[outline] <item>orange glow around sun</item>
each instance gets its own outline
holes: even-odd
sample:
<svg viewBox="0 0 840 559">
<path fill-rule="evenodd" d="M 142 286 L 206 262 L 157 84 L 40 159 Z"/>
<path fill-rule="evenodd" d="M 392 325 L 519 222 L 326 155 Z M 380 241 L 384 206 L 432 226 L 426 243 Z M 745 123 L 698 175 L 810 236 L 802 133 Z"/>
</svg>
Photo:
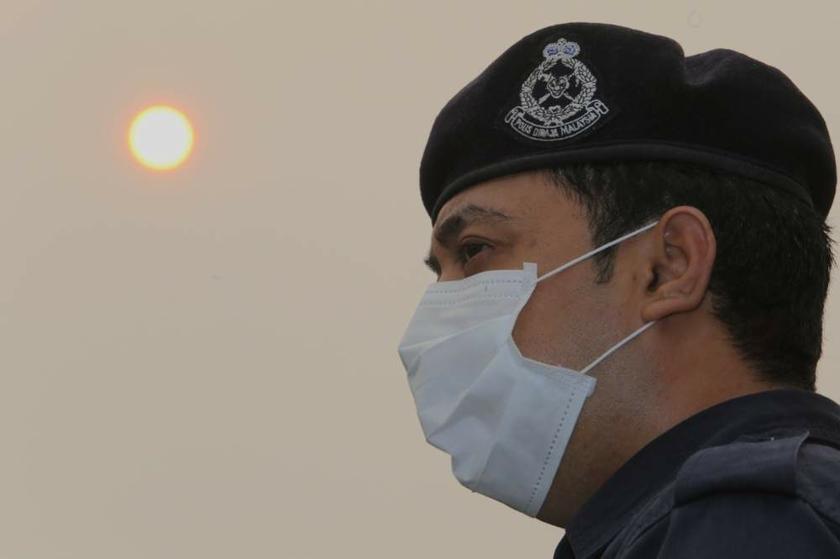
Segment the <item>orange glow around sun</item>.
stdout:
<svg viewBox="0 0 840 559">
<path fill-rule="evenodd" d="M 194 133 L 191 123 L 182 112 L 168 105 L 154 105 L 145 109 L 134 117 L 128 130 L 128 141 L 131 152 L 137 161 L 148 168 L 161 171 L 174 169 L 181 165 L 191 153 L 194 141 Z"/>
</svg>

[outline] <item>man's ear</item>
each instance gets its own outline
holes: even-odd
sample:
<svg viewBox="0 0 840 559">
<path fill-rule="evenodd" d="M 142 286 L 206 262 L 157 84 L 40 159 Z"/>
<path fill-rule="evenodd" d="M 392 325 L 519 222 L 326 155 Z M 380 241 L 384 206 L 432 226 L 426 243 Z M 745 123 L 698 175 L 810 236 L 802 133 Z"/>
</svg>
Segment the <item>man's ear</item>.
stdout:
<svg viewBox="0 0 840 559">
<path fill-rule="evenodd" d="M 691 206 L 680 206 L 671 209 L 662 216 L 658 224 L 652 231 L 654 245 L 650 253 L 649 280 L 647 286 L 647 295 L 641 310 L 641 318 L 645 321 L 659 320 L 673 314 L 692 311 L 700 305 L 705 297 L 716 255 L 716 240 L 710 224 L 703 212 Z"/>
</svg>

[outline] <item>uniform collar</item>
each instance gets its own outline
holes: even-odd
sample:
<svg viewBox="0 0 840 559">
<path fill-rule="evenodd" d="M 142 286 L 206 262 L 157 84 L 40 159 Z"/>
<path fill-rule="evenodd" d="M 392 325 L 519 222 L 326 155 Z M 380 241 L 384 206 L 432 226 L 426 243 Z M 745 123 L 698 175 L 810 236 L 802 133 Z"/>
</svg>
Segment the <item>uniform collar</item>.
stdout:
<svg viewBox="0 0 840 559">
<path fill-rule="evenodd" d="M 807 427 L 816 438 L 840 440 L 840 406 L 832 400 L 817 393 L 799 389 L 774 389 L 731 399 L 703 410 L 679 423 L 647 444 L 615 472 L 580 509 L 567 525 L 564 539 L 557 547 L 554 557 L 560 557 L 560 550 L 564 543 L 570 547 L 576 559 L 586 559 L 597 556 L 628 522 L 641 505 L 657 491 L 674 479 L 679 469 L 689 456 L 703 448 L 727 443 L 746 433 L 754 433 L 774 428 Z"/>
</svg>

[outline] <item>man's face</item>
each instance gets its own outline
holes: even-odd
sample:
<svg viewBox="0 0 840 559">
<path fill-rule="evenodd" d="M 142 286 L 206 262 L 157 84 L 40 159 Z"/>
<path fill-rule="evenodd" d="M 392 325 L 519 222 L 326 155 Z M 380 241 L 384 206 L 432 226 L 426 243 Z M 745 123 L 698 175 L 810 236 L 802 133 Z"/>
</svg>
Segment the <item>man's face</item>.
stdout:
<svg viewBox="0 0 840 559">
<path fill-rule="evenodd" d="M 513 326 L 512 338 L 524 357 L 580 372 L 647 321 L 669 322 L 624 346 L 586 373 L 596 379 L 595 391 L 586 399 L 545 501 L 536 517 L 561 527 L 598 486 L 630 456 L 659 433 L 703 407 L 704 399 L 720 402 L 721 394 L 745 393 L 755 387 L 737 384 L 748 375 L 728 375 L 729 382 L 689 384 L 693 379 L 681 372 L 692 363 L 703 360 L 725 363 L 729 370 L 737 366 L 738 356 L 727 344 L 725 331 L 712 316 L 711 303 L 706 293 L 715 255 L 715 237 L 707 218 L 698 209 L 682 205 L 666 211 L 652 230 L 624 241 L 616 248 L 610 281 L 598 283 L 596 262 L 593 257 L 539 281 Z M 443 281 L 456 280 L 490 270 L 521 269 L 524 262 L 536 262 L 538 277 L 593 249 L 585 210 L 542 172 L 528 172 L 487 181 L 460 192 L 442 207 L 433 230 L 428 263 Z"/>
<path fill-rule="evenodd" d="M 428 263 L 439 275 L 439 281 L 455 280 L 493 269 L 521 269 L 524 262 L 536 262 L 539 276 L 593 249 L 584 210 L 541 173 L 529 172 L 488 181 L 464 190 L 442 206 L 433 231 Z M 648 288 L 644 283 L 650 275 L 643 250 L 634 238 L 622 243 L 615 257 L 611 281 L 596 284 L 597 270 L 591 258 L 539 282 L 514 324 L 512 337 L 523 356 L 537 361 L 580 371 L 641 325 L 640 314 Z M 611 357 L 587 373 L 598 380 L 593 394 L 586 400 L 538 518 L 561 527 L 574 511 L 569 505 L 586 499 L 591 477 L 604 478 L 609 467 L 629 453 L 635 443 L 627 433 L 616 436 L 618 425 L 633 430 L 632 419 L 651 407 L 654 381 L 650 374 L 651 355 L 642 340 L 621 348 L 619 359 Z"/>
<path fill-rule="evenodd" d="M 465 190 L 450 199 L 441 209 L 432 234 L 430 254 L 427 263 L 439 276 L 439 281 L 455 280 L 493 269 L 521 269 L 523 262 L 537 262 L 539 276 L 592 249 L 586 217 L 582 208 L 557 187 L 550 183 L 542 173 L 529 172 L 488 181 Z M 533 295 L 520 314 L 513 331 L 514 340 L 524 356 L 546 363 L 580 369 L 586 366 L 637 324 L 625 316 L 621 282 L 595 283 L 596 271 L 593 260 L 588 260 L 538 283 Z"/>
</svg>

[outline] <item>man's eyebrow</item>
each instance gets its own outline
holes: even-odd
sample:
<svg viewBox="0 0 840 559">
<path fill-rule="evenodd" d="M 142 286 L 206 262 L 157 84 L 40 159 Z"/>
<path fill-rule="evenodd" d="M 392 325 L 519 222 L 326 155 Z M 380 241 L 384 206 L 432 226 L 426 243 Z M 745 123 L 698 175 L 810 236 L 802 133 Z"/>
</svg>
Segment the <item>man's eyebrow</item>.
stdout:
<svg viewBox="0 0 840 559">
<path fill-rule="evenodd" d="M 444 220 L 434 231 L 434 236 L 439 243 L 445 246 L 449 246 L 455 237 L 467 226 L 474 223 L 498 222 L 513 219 L 510 215 L 504 213 L 496 209 L 484 207 L 473 204 L 469 204 L 460 208 Z"/>
<path fill-rule="evenodd" d="M 449 216 L 435 228 L 434 237 L 441 245 L 448 247 L 463 229 L 469 225 L 479 223 L 508 221 L 515 218 L 498 210 L 473 204 L 467 204 L 459 209 Z M 430 252 L 423 262 L 436 274 L 440 276 L 441 268 L 438 259 Z"/>
</svg>

